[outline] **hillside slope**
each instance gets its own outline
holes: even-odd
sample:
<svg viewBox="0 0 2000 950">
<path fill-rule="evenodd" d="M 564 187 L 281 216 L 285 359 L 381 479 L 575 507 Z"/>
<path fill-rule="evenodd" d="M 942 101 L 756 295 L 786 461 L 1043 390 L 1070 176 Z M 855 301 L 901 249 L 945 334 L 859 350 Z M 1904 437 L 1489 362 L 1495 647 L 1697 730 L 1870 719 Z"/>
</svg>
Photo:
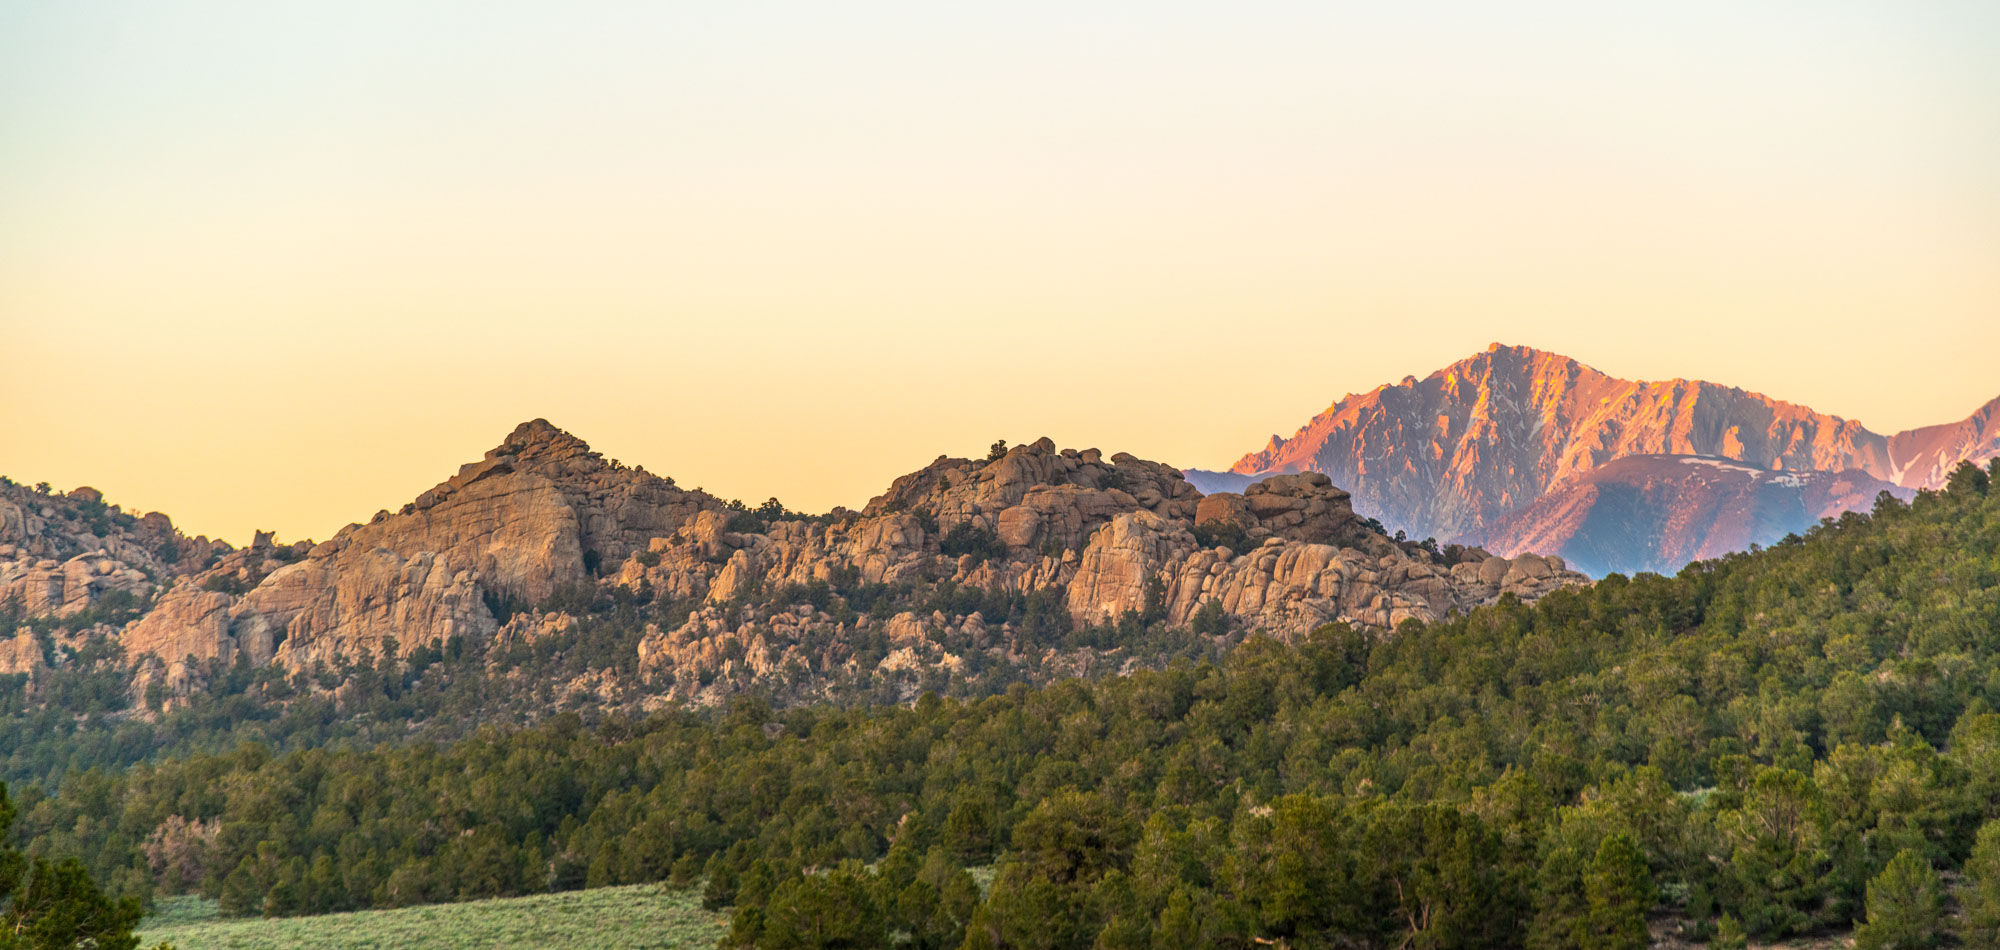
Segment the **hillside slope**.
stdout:
<svg viewBox="0 0 2000 950">
<path fill-rule="evenodd" d="M 1318 946 L 1471 948 L 1575 945 L 1576 934 L 1613 931 L 1641 946 L 1648 926 L 1683 945 L 1707 943 L 1726 918 L 1762 942 L 1833 934 L 1864 918 L 1877 875 L 1898 864 L 1935 889 L 2000 887 L 2000 465 L 1954 475 L 1948 488 L 1835 521 L 1755 554 L 1730 556 L 1672 576 L 1620 578 L 1379 635 L 1332 624 L 1293 644 L 1254 640 L 1221 659 L 960 700 L 780 710 L 751 699 L 709 716 L 684 712 L 588 725 L 573 717 L 450 743 L 268 754 L 255 746 L 168 760 L 122 774 L 75 773 L 61 795 L 24 807 L 21 833 L 34 849 L 90 842 L 93 868 L 131 888 L 200 889 L 232 913 L 279 915 L 658 881 L 702 886 L 705 905 L 735 907 L 731 946 L 793 945 L 796 932 L 840 933 L 846 946 L 884 946 L 893 930 L 923 936 L 927 946 Z M 1921 945 L 1964 921 L 1930 913 L 1913 921 Z M 991 864 L 990 888 L 968 870 Z"/>
</svg>

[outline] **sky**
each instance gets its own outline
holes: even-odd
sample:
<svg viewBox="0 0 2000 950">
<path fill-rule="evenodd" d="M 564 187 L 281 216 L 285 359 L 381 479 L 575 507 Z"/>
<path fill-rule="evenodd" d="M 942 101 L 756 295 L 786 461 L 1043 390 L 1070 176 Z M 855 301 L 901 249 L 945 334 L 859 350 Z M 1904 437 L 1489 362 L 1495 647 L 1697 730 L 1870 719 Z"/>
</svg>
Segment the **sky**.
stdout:
<svg viewBox="0 0 2000 950">
<path fill-rule="evenodd" d="M 930 459 L 1038 437 L 1194 467 L 1223 467 L 1348 393 L 1431 372 L 1497 341 L 1555 350 L 1627 379 L 1706 378 L 1893 430 L 1962 418 L 2000 387 L 2000 3 L 1969 2 L 1343 3 L 682 4 L 13 2 L 0 13 L 0 475 L 102 490 L 129 511 L 165 510 L 185 530 L 244 543 L 254 528 L 315 540 L 410 499 L 539 416 L 619 459 L 723 495 L 811 510 L 855 506 Z"/>
</svg>

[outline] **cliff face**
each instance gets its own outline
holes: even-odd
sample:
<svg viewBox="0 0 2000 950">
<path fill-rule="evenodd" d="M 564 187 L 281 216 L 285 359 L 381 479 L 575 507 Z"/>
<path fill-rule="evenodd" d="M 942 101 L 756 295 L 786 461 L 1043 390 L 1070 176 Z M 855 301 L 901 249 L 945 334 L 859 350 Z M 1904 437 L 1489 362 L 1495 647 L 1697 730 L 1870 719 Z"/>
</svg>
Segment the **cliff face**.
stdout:
<svg viewBox="0 0 2000 950">
<path fill-rule="evenodd" d="M 1617 379 L 1555 353 L 1497 345 L 1430 375 L 1341 399 L 1288 438 L 1273 437 L 1263 449 L 1247 454 L 1224 473 L 1189 472 L 1190 479 L 1209 488 L 1233 487 L 1272 473 L 1319 471 L 1352 491 L 1357 508 L 1415 536 L 1483 543 L 1494 525 L 1611 460 L 1631 456 L 1706 456 L 1775 472 L 1856 472 L 1905 489 L 1937 487 L 1961 459 L 1980 461 L 2000 452 L 2000 399 L 1963 422 L 1884 437 L 1856 423 L 1738 389 L 1697 381 L 1641 382 Z M 1694 538 L 1643 539 L 1656 550 L 1707 550 Z M 1608 559 L 1626 571 L 1644 558 L 1634 549 L 1632 557 Z M 1506 538 L 1533 532 L 1516 516 Z M 1643 516 L 1664 525 L 1672 518 Z"/>
<path fill-rule="evenodd" d="M 1058 449 L 1046 438 L 986 460 L 944 458 L 897 480 L 863 510 L 813 517 L 732 507 L 649 474 L 608 462 L 575 437 L 538 420 L 519 427 L 501 445 L 396 513 L 383 512 L 321 544 L 278 548 L 266 539 L 171 582 L 148 612 L 116 634 L 143 690 L 157 683 L 175 695 L 200 686 L 198 672 L 217 660 L 307 670 L 450 641 L 506 643 L 572 635 L 582 605 L 612 594 L 686 605 L 685 622 L 648 628 L 636 644 L 638 673 L 662 697 L 702 701 L 719 697 L 716 677 L 835 677 L 856 662 L 854 640 L 882 637 L 890 648 L 866 661 L 885 672 L 957 671 L 1051 648 L 1005 618 L 970 607 L 921 611 L 918 603 L 955 603 L 953 592 L 1034 598 L 1043 618 L 1058 611 L 1065 628 L 1109 627 L 1132 614 L 1181 628 L 1207 608 L 1209 628 L 1293 636 L 1335 619 L 1384 629 L 1411 618 L 1428 620 L 1511 593 L 1529 598 L 1584 579 L 1551 558 L 1492 559 L 1480 551 L 1435 552 L 1389 540 L 1354 514 L 1347 494 L 1316 473 L 1272 479 L 1243 492 L 1204 496 L 1171 467 L 1121 454 Z M 856 611 L 846 601 L 864 594 L 894 610 Z"/>
<path fill-rule="evenodd" d="M 492 609 L 499 604 L 542 601 L 562 588 L 595 582 L 589 565 L 620 560 L 656 536 L 671 533 L 693 514 L 721 506 L 706 494 L 682 491 L 665 479 L 606 461 L 581 441 L 540 419 L 519 426 L 503 443 L 396 513 L 380 512 L 368 525 L 353 524 L 294 560 L 235 564 L 173 586 L 151 613 L 127 630 L 122 640 L 128 655 L 161 667 L 171 684 L 183 681 L 186 660 L 230 659 L 242 652 L 255 666 L 275 662 L 294 669 L 376 656 L 393 644 L 398 653 L 457 637 L 485 640 L 498 629 Z M 215 577 L 234 577 L 249 589 L 239 595 L 215 590 Z"/>
</svg>

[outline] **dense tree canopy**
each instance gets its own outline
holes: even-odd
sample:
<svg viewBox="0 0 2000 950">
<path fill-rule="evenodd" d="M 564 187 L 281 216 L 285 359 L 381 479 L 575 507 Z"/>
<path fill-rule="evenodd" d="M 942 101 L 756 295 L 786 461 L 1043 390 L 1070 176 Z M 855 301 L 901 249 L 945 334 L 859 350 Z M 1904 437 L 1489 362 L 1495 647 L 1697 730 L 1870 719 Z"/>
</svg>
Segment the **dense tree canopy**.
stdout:
<svg viewBox="0 0 2000 950">
<path fill-rule="evenodd" d="M 1907 505 L 1891 499 L 1763 551 L 1690 566 L 1675 578 L 1611 576 L 1593 586 L 1377 636 L 1331 626 L 1294 645 L 1253 639 L 1222 659 L 957 700 L 928 695 L 911 706 L 775 708 L 749 699 L 724 710 L 484 729 L 455 741 L 270 751 L 264 744 L 62 776 L 57 794 L 24 793 L 18 832 L 34 853 L 78 852 L 123 894 L 197 888 L 236 913 L 293 914 L 665 879 L 704 887 L 711 905 L 738 907 L 732 940 L 754 946 L 860 946 L 884 937 L 923 947 L 1246 946 L 1637 947 L 1650 913 L 1705 938 L 1723 921 L 1769 939 L 1887 917 L 1925 920 L 1925 872 L 1958 871 L 1967 927 L 1992 927 L 2000 771 L 2000 497 L 1968 475 Z M 966 870 L 987 867 L 993 879 L 983 895 Z"/>
</svg>

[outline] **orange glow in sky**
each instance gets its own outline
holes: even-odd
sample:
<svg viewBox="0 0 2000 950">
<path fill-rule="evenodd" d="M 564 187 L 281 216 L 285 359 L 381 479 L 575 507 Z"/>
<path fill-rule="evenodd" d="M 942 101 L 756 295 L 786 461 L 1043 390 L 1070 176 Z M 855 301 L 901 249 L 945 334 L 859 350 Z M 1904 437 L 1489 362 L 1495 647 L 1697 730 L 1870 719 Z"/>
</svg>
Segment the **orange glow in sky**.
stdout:
<svg viewBox="0 0 2000 950">
<path fill-rule="evenodd" d="M 411 499 L 532 417 L 545 416 L 613 456 L 723 495 L 814 509 L 858 504 L 931 458 L 1039 436 L 1191 466 L 1221 467 L 1348 393 L 1439 368 L 1496 340 L 1560 351 L 1624 378 L 1711 378 L 1892 430 L 1964 417 L 2000 387 L 2000 4 L 1453 4 L 1277 6 L 1008 4 L 973 12 L 952 4 L 503 5 L 481 4 L 208 5 L 168 2 L 119 8 L 67 3 L 10 4 L 0 21 L 0 474 L 103 489 L 111 500 L 241 544 L 255 527 L 313 539 Z"/>
</svg>

